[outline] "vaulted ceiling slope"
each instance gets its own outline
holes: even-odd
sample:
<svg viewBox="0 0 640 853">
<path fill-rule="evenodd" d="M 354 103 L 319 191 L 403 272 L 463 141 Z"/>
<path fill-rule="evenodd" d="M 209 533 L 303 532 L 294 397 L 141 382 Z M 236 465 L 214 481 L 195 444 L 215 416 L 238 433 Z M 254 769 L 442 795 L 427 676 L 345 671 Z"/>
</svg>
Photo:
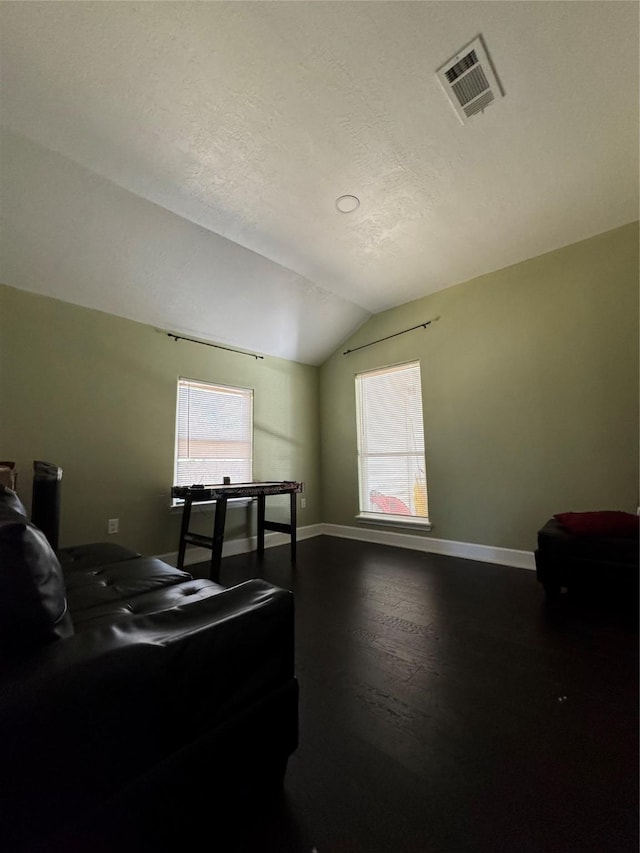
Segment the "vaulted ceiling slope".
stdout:
<svg viewBox="0 0 640 853">
<path fill-rule="evenodd" d="M 3 214 L 1 275 L 3 282 L 190 335 L 313 364 L 319 364 L 371 314 L 630 222 L 638 217 L 639 4 L 630 2 L 239 2 L 0 2 Z M 462 125 L 436 77 L 436 70 L 481 33 L 505 96 Z M 336 199 L 345 193 L 359 197 L 360 207 L 349 215 L 336 210 Z"/>
</svg>

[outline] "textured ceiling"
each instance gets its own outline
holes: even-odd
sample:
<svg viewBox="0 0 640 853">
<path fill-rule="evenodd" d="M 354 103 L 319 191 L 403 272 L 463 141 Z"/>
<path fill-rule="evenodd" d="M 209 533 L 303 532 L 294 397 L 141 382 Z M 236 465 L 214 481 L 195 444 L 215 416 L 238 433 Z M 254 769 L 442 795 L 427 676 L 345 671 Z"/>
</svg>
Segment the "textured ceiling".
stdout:
<svg viewBox="0 0 640 853">
<path fill-rule="evenodd" d="M 3 151 L 3 282 L 198 336 L 311 363 L 320 362 L 372 313 L 618 226 L 638 218 L 639 6 L 633 2 L 1 2 Z M 506 95 L 470 123 L 462 126 L 434 76 L 437 68 L 481 32 Z M 360 197 L 360 209 L 347 216 L 336 211 L 335 199 L 346 192 Z"/>
</svg>

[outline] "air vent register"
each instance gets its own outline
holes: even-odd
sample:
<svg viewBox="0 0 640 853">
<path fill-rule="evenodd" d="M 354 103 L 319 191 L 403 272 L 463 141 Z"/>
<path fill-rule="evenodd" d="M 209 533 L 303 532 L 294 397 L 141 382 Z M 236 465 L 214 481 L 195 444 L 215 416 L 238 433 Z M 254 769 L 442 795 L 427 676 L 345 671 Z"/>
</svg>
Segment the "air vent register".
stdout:
<svg viewBox="0 0 640 853">
<path fill-rule="evenodd" d="M 462 123 L 466 124 L 474 117 L 481 113 L 498 98 L 504 95 L 488 56 L 481 36 L 478 36 L 436 71 L 436 75 Z"/>
</svg>

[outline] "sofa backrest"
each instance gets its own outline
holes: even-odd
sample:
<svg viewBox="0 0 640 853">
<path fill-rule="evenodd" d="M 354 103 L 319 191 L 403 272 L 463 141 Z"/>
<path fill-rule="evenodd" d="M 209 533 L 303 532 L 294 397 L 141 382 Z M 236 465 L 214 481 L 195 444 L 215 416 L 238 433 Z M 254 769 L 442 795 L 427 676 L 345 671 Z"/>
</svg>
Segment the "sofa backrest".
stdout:
<svg viewBox="0 0 640 853">
<path fill-rule="evenodd" d="M 35 648 L 73 634 L 73 626 L 68 612 L 65 585 L 60 564 L 45 535 L 29 521 L 25 509 L 16 493 L 4 486 L 0 486 L 0 655 L 5 659 L 14 659 Z"/>
</svg>

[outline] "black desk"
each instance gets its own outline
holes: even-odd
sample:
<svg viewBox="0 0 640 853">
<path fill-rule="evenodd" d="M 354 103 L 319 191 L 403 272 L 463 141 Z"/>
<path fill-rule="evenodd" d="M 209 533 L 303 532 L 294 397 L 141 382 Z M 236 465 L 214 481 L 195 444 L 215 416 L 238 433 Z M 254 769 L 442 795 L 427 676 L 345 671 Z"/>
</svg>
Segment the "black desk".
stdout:
<svg viewBox="0 0 640 853">
<path fill-rule="evenodd" d="M 210 576 L 213 581 L 219 583 L 227 504 L 228 500 L 234 498 L 256 498 L 258 502 L 257 537 L 257 553 L 263 555 L 265 530 L 272 530 L 289 534 L 291 538 L 291 560 L 295 563 L 296 551 L 296 495 L 303 490 L 303 483 L 291 481 L 274 482 L 273 481 L 199 486 L 172 486 L 172 497 L 184 500 L 178 555 L 177 567 L 182 570 L 187 544 L 193 544 L 212 550 Z M 212 537 L 190 532 L 189 525 L 193 503 L 201 503 L 207 501 L 216 501 Z M 265 519 L 265 503 L 268 495 L 290 494 L 290 523 L 270 521 Z"/>
</svg>

